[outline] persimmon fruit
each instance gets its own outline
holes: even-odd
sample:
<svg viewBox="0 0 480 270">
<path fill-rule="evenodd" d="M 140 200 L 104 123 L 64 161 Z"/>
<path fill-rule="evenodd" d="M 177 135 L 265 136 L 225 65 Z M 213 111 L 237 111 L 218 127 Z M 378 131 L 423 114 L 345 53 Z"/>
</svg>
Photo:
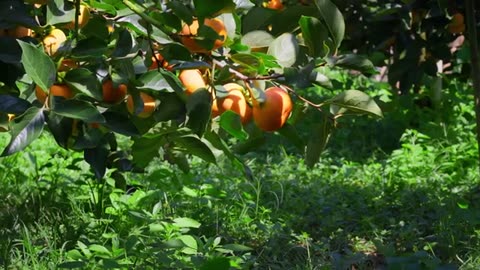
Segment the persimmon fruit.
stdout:
<svg viewBox="0 0 480 270">
<path fill-rule="evenodd" d="M 140 98 L 142 99 L 143 103 L 143 110 L 139 113 L 135 115 L 139 117 L 140 118 L 147 118 L 152 115 L 155 109 L 156 105 L 155 99 L 151 96 L 143 92 L 140 92 Z M 126 101 L 127 106 L 127 110 L 128 110 L 130 114 L 135 114 L 135 107 L 134 103 L 133 98 L 130 94 L 127 98 L 127 103 Z"/>
<path fill-rule="evenodd" d="M 271 87 L 265 90 L 265 101 L 262 103 L 254 102 L 253 111 L 253 118 L 256 125 L 261 129 L 265 131 L 274 131 L 280 129 L 286 122 L 292 110 L 293 105 L 291 99 L 289 95 L 286 91 L 279 87 Z"/>
<path fill-rule="evenodd" d="M 201 88 L 206 88 L 207 86 L 200 70 L 196 69 L 185 69 L 187 70 L 182 70 L 179 75 L 179 78 L 185 88 L 185 94 L 190 95 L 198 89 Z"/>
<path fill-rule="evenodd" d="M 264 3 L 264 6 L 269 9 L 276 10 L 283 10 L 284 6 L 281 0 L 269 0 L 268 2 Z"/>
<path fill-rule="evenodd" d="M 53 84 L 49 90 L 50 95 L 55 96 L 60 96 L 66 98 L 64 99 L 69 99 L 73 97 L 74 95 L 73 91 L 65 84 Z M 47 92 L 43 90 L 37 85 L 35 89 L 35 94 L 38 101 L 43 104 L 46 101 L 48 94 Z"/>
<path fill-rule="evenodd" d="M 103 100 L 104 102 L 112 104 L 117 103 L 121 101 L 126 97 L 127 91 L 127 86 L 124 84 L 119 84 L 116 88 L 114 85 L 112 80 L 108 79 L 103 82 L 102 86 L 102 90 Z"/>
<path fill-rule="evenodd" d="M 90 17 L 90 11 L 88 7 L 83 5 L 80 5 L 80 13 L 78 19 L 78 28 L 80 29 L 84 27 L 89 21 Z M 73 20 L 64 26 L 67 29 L 73 30 L 75 27 L 75 17 Z"/>
<path fill-rule="evenodd" d="M 198 34 L 199 24 L 198 20 L 194 20 L 191 25 L 185 24 L 182 29 L 180 33 L 181 41 L 184 46 L 192 52 L 206 53 L 210 51 L 199 44 L 195 38 Z M 226 28 L 222 20 L 216 18 L 210 19 L 206 18 L 203 24 L 213 29 L 220 37 L 220 39 L 216 39 L 211 50 L 219 49 L 224 44 L 227 34 Z"/>
<path fill-rule="evenodd" d="M 217 98 L 214 102 L 218 109 L 218 113 L 221 114 L 229 109 L 239 115 L 242 123 L 245 124 L 251 120 L 252 116 L 252 109 L 249 105 L 244 95 L 244 88 L 240 85 L 236 83 L 228 83 L 223 86 L 229 92 L 226 96 L 221 98 Z M 212 108 L 212 116 L 213 114 L 213 106 Z"/>
<path fill-rule="evenodd" d="M 67 39 L 67 38 L 63 31 L 59 29 L 53 29 L 50 33 L 50 34 L 46 36 L 43 40 L 44 49 L 48 55 L 52 55 L 56 54 L 56 53 L 60 47 Z"/>
</svg>

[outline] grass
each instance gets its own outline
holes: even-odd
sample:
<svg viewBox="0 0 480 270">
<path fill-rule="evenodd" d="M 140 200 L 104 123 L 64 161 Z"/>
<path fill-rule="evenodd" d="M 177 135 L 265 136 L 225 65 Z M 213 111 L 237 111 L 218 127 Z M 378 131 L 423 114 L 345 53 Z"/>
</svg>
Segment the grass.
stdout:
<svg viewBox="0 0 480 270">
<path fill-rule="evenodd" d="M 312 169 L 307 168 L 297 150 L 286 144 L 284 149 L 277 146 L 283 139 L 275 135 L 269 136 L 269 143 L 257 153 L 244 155 L 255 177 L 249 181 L 227 161 L 213 167 L 193 158 L 191 173 L 186 174 L 160 160 L 151 163 L 145 174 L 127 174 L 127 183 L 133 187 L 127 192 L 115 188 L 115 181 L 110 170 L 105 182 L 97 182 L 83 160 L 81 153 L 69 152 L 56 147 L 52 138 L 46 135 L 33 143 L 25 152 L 4 158 L 0 164 L 0 181 L 2 185 L 0 209 L 0 262 L 7 269 L 105 268 L 122 269 L 174 269 L 185 268 L 220 269 L 478 269 L 480 254 L 480 195 L 476 145 L 473 129 L 472 101 L 465 93 L 468 85 L 451 82 L 442 112 L 415 107 L 413 101 L 400 111 L 386 111 L 385 120 L 377 121 L 363 117 L 342 120 L 320 162 Z M 352 87 L 363 89 L 381 97 L 381 87 L 361 81 L 351 81 Z M 0 133 L 0 146 L 6 145 L 8 136 Z"/>
</svg>

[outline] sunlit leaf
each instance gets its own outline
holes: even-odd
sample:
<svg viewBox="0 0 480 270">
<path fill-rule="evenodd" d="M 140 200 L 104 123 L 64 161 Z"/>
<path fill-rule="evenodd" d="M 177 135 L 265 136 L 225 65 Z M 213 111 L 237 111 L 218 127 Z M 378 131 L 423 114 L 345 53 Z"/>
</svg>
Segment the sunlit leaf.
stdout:
<svg viewBox="0 0 480 270">
<path fill-rule="evenodd" d="M 35 107 L 30 107 L 21 117 L 15 118 L 11 133 L 11 138 L 9 143 L 4 150 L 1 156 L 7 156 L 23 150 L 33 141 L 39 137 L 43 130 L 44 125 L 45 121 L 43 109 Z"/>
<path fill-rule="evenodd" d="M 34 45 L 18 40 L 18 42 L 22 49 L 22 62 L 26 72 L 39 87 L 43 89 L 48 89 L 52 86 L 56 79 L 56 69 L 54 64 L 50 57 L 44 53 L 43 49 L 35 47 Z"/>
<path fill-rule="evenodd" d="M 324 103 L 340 107 L 345 109 L 353 113 L 363 113 L 372 115 L 380 117 L 384 117 L 382 111 L 375 101 L 370 96 L 363 92 L 358 90 L 348 90 L 324 102 Z"/>
</svg>

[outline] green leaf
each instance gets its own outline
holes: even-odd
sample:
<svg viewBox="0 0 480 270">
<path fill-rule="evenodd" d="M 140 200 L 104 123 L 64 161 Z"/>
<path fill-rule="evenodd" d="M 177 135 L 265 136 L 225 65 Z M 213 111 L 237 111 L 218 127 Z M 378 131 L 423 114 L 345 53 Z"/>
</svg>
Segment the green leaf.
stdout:
<svg viewBox="0 0 480 270">
<path fill-rule="evenodd" d="M 75 58 L 103 58 L 106 53 L 108 49 L 107 45 L 108 45 L 106 41 L 95 37 L 90 37 L 92 38 L 83 39 L 78 42 L 76 46 L 72 50 L 72 56 Z"/>
<path fill-rule="evenodd" d="M 383 117 L 383 114 L 380 108 L 373 99 L 365 93 L 358 90 L 348 90 L 324 102 L 324 104 L 328 104 L 346 109 L 354 113 L 369 114 L 374 116 Z"/>
<path fill-rule="evenodd" d="M 212 257 L 214 258 L 209 258 L 204 262 L 200 268 L 200 270 L 229 270 L 230 268 L 230 260 L 226 257 Z"/>
<path fill-rule="evenodd" d="M 154 158 L 159 156 L 159 149 L 167 142 L 164 138 L 160 136 L 150 137 L 152 138 L 144 137 L 134 139 L 134 142 L 132 146 L 132 154 L 135 165 L 143 168 L 147 166 Z"/>
<path fill-rule="evenodd" d="M 88 247 L 90 251 L 91 251 L 98 254 L 98 253 L 101 254 L 110 255 L 111 257 L 111 252 L 105 247 L 101 245 L 95 244 L 93 244 Z"/>
<path fill-rule="evenodd" d="M 244 245 L 238 244 L 226 244 L 222 246 L 223 248 L 228 250 L 240 252 L 245 252 L 250 251 L 253 249 L 249 247 Z"/>
<path fill-rule="evenodd" d="M 176 15 L 183 21 L 189 25 L 193 22 L 193 19 L 194 15 L 188 7 L 181 2 L 179 1 L 169 1 L 166 5 L 173 11 L 175 15 Z"/>
<path fill-rule="evenodd" d="M 86 263 L 87 262 L 79 261 L 66 261 L 68 262 L 59 263 L 61 264 L 57 265 L 58 268 L 71 269 L 76 269 L 85 267 Z"/>
<path fill-rule="evenodd" d="M 103 96 L 100 83 L 97 79 L 96 75 L 89 70 L 84 68 L 76 68 L 67 72 L 64 78 L 65 83 L 72 88 L 86 95 L 94 98 L 97 100 L 102 100 Z"/>
<path fill-rule="evenodd" d="M 303 140 L 298 133 L 294 126 L 289 123 L 287 123 L 280 129 L 276 131 L 286 138 L 296 147 L 303 152 L 304 150 L 305 144 Z"/>
<path fill-rule="evenodd" d="M 43 49 L 35 47 L 31 44 L 18 40 L 18 42 L 22 49 L 22 62 L 26 72 L 39 87 L 45 90 L 49 89 L 52 86 L 56 79 L 56 70 L 55 65 L 48 55 L 46 55 Z"/>
<path fill-rule="evenodd" d="M 198 89 L 195 91 L 188 97 L 186 105 L 187 113 L 188 116 L 187 125 L 193 132 L 199 136 L 202 136 L 206 129 L 210 119 L 211 111 L 212 98 L 210 93 L 207 89 L 203 88 L 204 89 Z"/>
<path fill-rule="evenodd" d="M 240 116 L 234 112 L 230 110 L 226 111 L 220 115 L 220 127 L 222 128 L 226 131 L 231 135 L 240 140 L 244 140 L 248 139 L 248 134 L 243 128 L 241 121 Z"/>
<path fill-rule="evenodd" d="M 378 73 L 375 68 L 373 64 L 367 57 L 355 54 L 344 54 L 346 55 L 341 55 L 337 57 L 331 57 L 326 60 L 331 65 L 340 67 L 348 69 L 355 70 L 359 71 L 365 74 L 374 74 Z"/>
<path fill-rule="evenodd" d="M 54 97 L 53 105 L 51 109 L 55 113 L 63 116 L 81 120 L 88 123 L 104 123 L 105 119 L 100 113 L 97 108 L 90 103 L 85 101 L 70 99 L 67 100 L 56 97 Z"/>
<path fill-rule="evenodd" d="M 194 155 L 201 158 L 206 161 L 212 163 L 216 163 L 216 159 L 211 149 L 200 139 L 194 135 L 186 135 L 174 138 L 175 143 L 174 148 L 187 154 Z"/>
<path fill-rule="evenodd" d="M 277 60 L 278 64 L 279 64 L 283 67 L 290 67 L 296 62 L 297 56 L 299 49 L 298 42 L 294 35 L 290 33 L 284 33 L 275 39 L 270 45 L 267 53 L 274 56 Z"/>
<path fill-rule="evenodd" d="M 181 251 L 185 254 L 193 255 L 197 254 L 198 246 L 196 239 L 193 236 L 189 235 L 182 235 L 177 238 L 180 240 L 184 243 L 185 247 Z"/>
<path fill-rule="evenodd" d="M 11 138 L 10 142 L 4 150 L 1 156 L 7 156 L 23 150 L 42 133 L 45 121 L 43 109 L 35 107 L 31 107 L 22 115 L 14 120 L 14 124 L 12 125 Z"/>
<path fill-rule="evenodd" d="M 106 144 L 101 144 L 96 147 L 91 149 L 85 149 L 84 152 L 84 158 L 87 163 L 91 166 L 97 179 L 102 179 L 105 174 L 106 170 L 106 165 L 109 153 L 109 149 L 108 149 Z"/>
<path fill-rule="evenodd" d="M 181 228 L 199 228 L 201 225 L 202 224 L 193 219 L 189 218 L 176 218 L 172 221 L 174 221 L 175 225 Z"/>
<path fill-rule="evenodd" d="M 242 43 L 248 46 L 253 50 L 257 50 L 263 48 L 268 48 L 275 38 L 269 33 L 265 31 L 261 30 L 254 30 L 244 35 L 241 40 Z"/>
<path fill-rule="evenodd" d="M 112 131 L 126 136 L 140 136 L 140 133 L 136 127 L 125 114 L 120 113 L 115 111 L 107 111 L 103 113 L 103 115 L 106 121 L 103 125 Z"/>
<path fill-rule="evenodd" d="M 141 85 L 136 87 L 138 89 L 159 91 L 166 90 L 170 92 L 173 92 L 173 90 L 170 86 L 170 85 L 165 79 L 162 73 L 161 73 L 156 70 L 153 70 L 143 74 L 138 80 Z"/>
<path fill-rule="evenodd" d="M 333 129 L 333 125 L 330 119 L 326 115 L 322 114 L 320 123 L 315 124 L 311 130 L 309 140 L 307 144 L 305 157 L 306 165 L 311 168 L 318 162 L 321 154 L 324 150 L 328 142 L 331 133 Z"/>
<path fill-rule="evenodd" d="M 329 37 L 328 30 L 325 26 L 321 21 L 314 17 L 302 16 L 300 19 L 299 24 L 301 28 L 303 38 L 305 43 L 308 48 L 310 56 L 317 57 L 323 57 L 327 55 L 329 51 L 334 51 L 336 48 L 333 47 L 332 41 Z M 327 47 L 330 50 L 326 50 Z"/>
<path fill-rule="evenodd" d="M 113 52 L 112 53 L 112 57 L 116 58 L 119 57 L 126 57 L 132 50 L 135 44 L 135 40 L 131 33 L 125 29 L 122 29 L 119 33 L 115 48 Z"/>
<path fill-rule="evenodd" d="M 235 3 L 231 0 L 193 0 L 193 1 L 195 8 L 196 14 L 197 16 L 202 18 L 207 17 L 215 17 L 221 14 L 222 13 L 228 13 L 232 12 L 235 8 Z"/>
<path fill-rule="evenodd" d="M 32 106 L 29 102 L 23 99 L 10 95 L 6 95 L 0 94 L 0 112 L 13 114 L 20 115 L 18 114 L 23 114 L 26 110 Z"/>
<path fill-rule="evenodd" d="M 75 16 L 75 11 L 74 6 L 72 3 L 63 1 L 64 0 L 52 0 L 47 2 L 47 15 L 46 17 L 48 26 L 49 25 L 53 25 L 61 23 L 65 23 L 73 21 Z"/>
<path fill-rule="evenodd" d="M 232 54 L 231 59 L 232 61 L 237 64 L 242 68 L 244 73 L 253 73 L 251 74 L 263 73 L 264 69 L 263 63 L 260 61 L 259 57 L 255 56 L 256 55 L 242 53 Z"/>
<path fill-rule="evenodd" d="M 344 37 L 345 29 L 345 22 L 342 14 L 332 1 L 328 0 L 315 0 L 315 3 L 326 26 L 334 43 L 336 48 L 339 47 Z"/>
<path fill-rule="evenodd" d="M 72 134 L 72 128 L 74 123 L 74 119 L 61 116 L 54 113 L 49 113 L 47 119 L 47 124 L 50 132 L 53 136 L 58 145 L 63 147 L 67 149 L 69 140 Z"/>
<path fill-rule="evenodd" d="M 186 110 L 184 101 L 175 93 L 160 93 L 159 96 L 160 103 L 157 107 L 153 115 L 155 121 L 159 122 L 173 120 L 177 120 L 184 119 L 186 114 Z"/>
</svg>

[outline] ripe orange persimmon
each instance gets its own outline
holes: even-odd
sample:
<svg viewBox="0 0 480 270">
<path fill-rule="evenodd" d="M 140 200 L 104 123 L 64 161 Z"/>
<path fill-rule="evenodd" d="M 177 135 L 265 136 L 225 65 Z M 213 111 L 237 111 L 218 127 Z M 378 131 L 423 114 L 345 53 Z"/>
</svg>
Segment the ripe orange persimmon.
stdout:
<svg viewBox="0 0 480 270">
<path fill-rule="evenodd" d="M 67 71 L 78 67 L 78 66 L 77 62 L 71 59 L 63 59 L 60 64 L 58 68 L 58 71 Z"/>
<path fill-rule="evenodd" d="M 49 90 L 49 91 L 52 96 L 60 96 L 65 98 L 68 99 L 72 98 L 74 95 L 73 91 L 66 85 L 64 84 L 53 84 Z M 37 85 L 35 89 L 35 94 L 37 98 L 38 101 L 43 104 L 46 101 L 48 94 Z"/>
<path fill-rule="evenodd" d="M 125 97 L 127 93 L 127 86 L 124 84 L 120 84 L 116 87 L 114 87 L 112 80 L 108 79 L 109 80 L 104 81 L 102 85 L 103 102 L 110 103 L 110 104 L 117 103 L 123 100 Z"/>
<path fill-rule="evenodd" d="M 155 99 L 151 96 L 145 93 L 141 92 L 140 96 L 143 102 L 143 110 L 139 113 L 137 115 L 138 117 L 143 118 L 147 118 L 152 115 L 155 109 L 156 105 Z M 129 95 L 127 98 L 127 109 L 131 114 L 135 114 L 135 109 L 134 102 L 132 96 Z"/>
<path fill-rule="evenodd" d="M 293 105 L 291 99 L 289 95 L 286 91 L 279 87 L 269 87 L 265 92 L 265 102 L 261 104 L 257 104 L 259 103 L 254 101 L 253 114 L 254 121 L 259 128 L 265 131 L 274 131 L 280 129 L 286 122 L 292 110 Z"/>
<path fill-rule="evenodd" d="M 228 92 L 227 96 L 221 98 L 217 98 L 214 102 L 214 104 L 216 103 L 218 109 L 218 113 L 221 114 L 229 109 L 239 115 L 243 124 L 244 124 L 250 121 L 252 117 L 252 110 L 247 101 L 243 93 L 244 89 L 242 86 L 236 83 L 229 83 L 224 85 L 224 87 Z M 213 113 L 213 106 L 212 108 L 212 115 Z"/>
<path fill-rule="evenodd" d="M 182 70 L 179 75 L 179 78 L 182 83 L 185 87 L 185 91 L 187 95 L 191 95 L 193 92 L 200 88 L 206 88 L 207 86 L 204 80 L 200 71 L 201 70 L 195 69 L 188 69 L 186 70 Z"/>
<path fill-rule="evenodd" d="M 158 68 L 158 64 L 162 65 L 160 66 L 167 70 L 171 70 L 173 69 L 173 65 L 169 65 L 169 64 L 163 57 L 160 53 L 155 53 L 155 54 L 151 59 L 152 63 L 148 69 L 149 70 L 157 69 Z"/>
<path fill-rule="evenodd" d="M 57 29 L 53 29 L 50 33 L 50 34 L 46 36 L 43 40 L 44 49 L 48 55 L 54 55 L 58 50 L 62 44 L 64 42 L 67 40 L 66 35 L 61 30 Z"/>
<path fill-rule="evenodd" d="M 182 29 L 181 34 L 180 32 L 181 37 L 181 41 L 185 47 L 189 49 L 192 52 L 197 52 L 206 53 L 210 51 L 202 47 L 195 39 L 197 35 L 199 27 L 198 20 L 194 20 L 192 24 L 190 25 L 185 24 Z M 220 39 L 215 40 L 212 50 L 219 48 L 224 44 L 227 34 L 227 32 L 224 23 L 219 19 L 216 18 L 212 19 L 205 19 L 203 24 L 213 29 L 220 37 Z"/>
<path fill-rule="evenodd" d="M 33 30 L 23 26 L 17 26 L 13 28 L 5 30 L 8 36 L 16 38 L 20 38 L 29 36 L 29 37 L 33 36 Z"/>
<path fill-rule="evenodd" d="M 266 3 L 264 3 L 264 6 L 267 8 L 275 10 L 283 10 L 284 7 L 282 1 L 280 0 L 270 0 Z"/>
<path fill-rule="evenodd" d="M 90 11 L 88 7 L 83 5 L 81 5 L 80 8 L 80 13 L 78 19 L 78 28 L 80 29 L 84 27 L 88 22 L 90 18 Z M 75 17 L 74 20 L 73 20 L 64 26 L 66 29 L 70 29 L 71 30 L 75 28 Z"/>
</svg>

